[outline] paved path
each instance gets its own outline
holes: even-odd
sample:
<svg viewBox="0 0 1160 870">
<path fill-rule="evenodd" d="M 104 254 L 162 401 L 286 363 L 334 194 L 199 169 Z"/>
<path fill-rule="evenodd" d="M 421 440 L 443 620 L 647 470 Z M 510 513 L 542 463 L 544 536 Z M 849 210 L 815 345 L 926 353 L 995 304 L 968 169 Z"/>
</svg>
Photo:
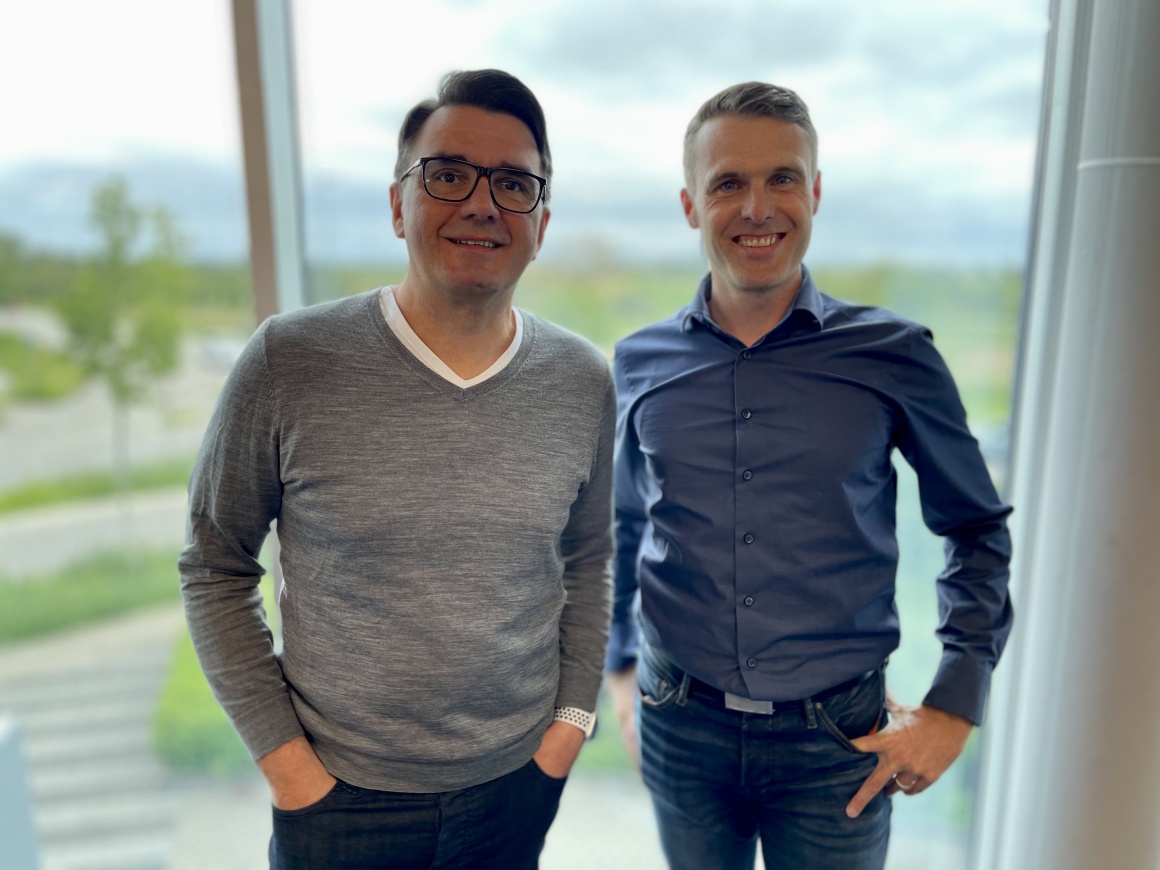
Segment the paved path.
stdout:
<svg viewBox="0 0 1160 870">
<path fill-rule="evenodd" d="M 97 626 L 0 649 L 0 709 L 12 715 L 22 727 L 41 846 L 42 870 L 251 870 L 263 867 L 270 828 L 268 793 L 258 777 L 225 782 L 172 777 L 150 749 L 150 724 L 154 703 L 183 621 L 179 606 L 166 606 L 102 623 Z M 652 825 L 651 813 L 643 787 L 633 778 L 577 774 L 568 785 L 542 861 L 544 870 L 616 869 L 664 870 Z"/>
<path fill-rule="evenodd" d="M 56 571 L 100 551 L 143 549 L 180 549 L 184 538 L 187 498 L 183 487 L 135 493 L 126 496 L 77 501 L 36 509 L 0 514 L 0 576 L 21 577 Z"/>
<path fill-rule="evenodd" d="M 253 870 L 264 867 L 270 827 L 268 793 L 257 776 L 233 781 L 195 780 L 173 777 L 153 755 L 150 744 L 150 723 L 156 697 L 183 621 L 179 606 L 169 605 L 48 638 L 0 648 L 0 711 L 10 714 L 22 725 L 44 870 Z M 569 781 L 540 865 L 547 870 L 664 870 L 646 793 L 636 778 L 577 772 Z M 893 837 L 889 870 L 950 870 L 964 866 L 960 846 L 931 831 L 906 824 L 903 811 Z"/>
<path fill-rule="evenodd" d="M 154 701 L 167 668 L 181 617 L 180 608 L 171 606 L 114 620 L 95 627 L 0 649 L 0 708 L 13 715 L 22 728 L 39 835 L 43 870 L 164 870 L 169 867 L 173 833 L 180 806 L 180 796 L 171 789 L 170 776 L 150 751 L 150 724 Z"/>
</svg>

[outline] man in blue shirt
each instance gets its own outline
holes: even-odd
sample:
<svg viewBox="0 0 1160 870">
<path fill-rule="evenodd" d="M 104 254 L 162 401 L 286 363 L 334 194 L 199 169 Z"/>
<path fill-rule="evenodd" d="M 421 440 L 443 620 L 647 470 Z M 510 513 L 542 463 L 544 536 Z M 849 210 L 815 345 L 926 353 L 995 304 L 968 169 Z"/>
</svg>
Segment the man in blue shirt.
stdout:
<svg viewBox="0 0 1160 870">
<path fill-rule="evenodd" d="M 767 867 L 882 868 L 889 836 L 890 796 L 929 788 L 960 754 L 973 727 L 981 723 L 991 674 L 1010 631 L 1008 506 L 996 495 L 951 377 L 925 329 L 882 309 L 853 305 L 821 294 L 802 263 L 821 193 L 816 134 L 803 101 L 794 92 L 758 82 L 725 89 L 702 106 L 685 135 L 683 208 L 690 226 L 700 231 L 711 269 L 689 307 L 621 341 L 615 355 L 618 401 L 616 520 L 618 543 L 612 635 L 606 667 L 626 739 L 633 750 L 639 732 L 642 774 L 651 792 L 665 852 L 672 868 L 752 868 L 759 836 Z M 944 652 L 932 686 L 920 707 L 902 706 L 886 699 L 883 666 L 900 639 L 894 596 L 898 550 L 895 535 L 896 479 L 890 455 L 897 448 L 917 472 L 924 522 L 946 541 L 946 567 L 937 582 Z"/>
</svg>

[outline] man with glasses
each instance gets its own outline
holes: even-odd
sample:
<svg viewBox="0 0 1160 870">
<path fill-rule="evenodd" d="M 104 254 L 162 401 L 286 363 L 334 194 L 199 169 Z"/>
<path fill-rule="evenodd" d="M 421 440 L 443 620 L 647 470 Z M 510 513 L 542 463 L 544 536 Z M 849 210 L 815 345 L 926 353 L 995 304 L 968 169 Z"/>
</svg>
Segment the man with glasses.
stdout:
<svg viewBox="0 0 1160 870">
<path fill-rule="evenodd" d="M 450 74 L 435 99 L 418 104 L 404 119 L 391 201 L 394 230 L 407 244 L 409 268 L 399 285 L 269 319 L 255 334 L 227 382 L 193 474 L 188 544 L 181 558 L 183 590 L 193 640 L 215 693 L 270 783 L 274 807 L 271 865 L 276 868 L 534 868 L 571 765 L 592 725 L 607 631 L 614 395 L 607 363 L 587 342 L 511 306 L 517 281 L 540 247 L 548 220 L 550 157 L 541 107 L 526 86 L 505 72 L 488 70 Z M 262 614 L 256 556 L 274 518 L 281 546 L 283 650 L 277 654 Z"/>
<path fill-rule="evenodd" d="M 956 390 L 927 330 L 881 309 L 852 305 L 820 293 L 803 263 L 821 193 L 816 134 L 805 105 L 794 92 L 759 82 L 726 89 L 705 103 L 687 128 L 682 203 L 689 226 L 699 230 L 710 267 L 691 304 L 674 317 L 631 335 L 617 346 L 616 559 L 613 627 L 606 667 L 628 744 L 639 745 L 642 774 L 651 792 L 665 852 L 674 870 L 752 869 L 759 838 L 767 867 L 871 870 L 885 863 L 892 794 L 925 791 L 961 753 L 972 727 L 980 723 L 992 672 L 1010 631 L 1008 506 L 997 497 Z M 945 540 L 947 560 L 937 583 L 944 653 L 931 689 L 919 707 L 887 704 L 883 671 L 900 638 L 895 594 L 895 448 L 916 470 L 925 522 Z"/>
</svg>

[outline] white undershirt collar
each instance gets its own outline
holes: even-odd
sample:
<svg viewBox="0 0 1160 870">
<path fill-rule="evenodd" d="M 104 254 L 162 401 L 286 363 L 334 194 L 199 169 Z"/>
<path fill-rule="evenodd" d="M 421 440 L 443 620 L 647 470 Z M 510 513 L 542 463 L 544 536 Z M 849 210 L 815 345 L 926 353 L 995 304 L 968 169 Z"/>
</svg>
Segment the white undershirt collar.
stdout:
<svg viewBox="0 0 1160 870">
<path fill-rule="evenodd" d="M 463 379 L 441 360 L 419 337 L 407 322 L 398 305 L 393 286 L 380 288 L 379 295 L 380 309 L 390 329 L 417 359 L 438 375 L 456 386 L 467 388 L 481 383 L 500 373 L 515 357 L 520 347 L 523 335 L 523 321 L 520 311 L 514 308 L 515 334 L 511 343 L 502 355 L 485 371 L 470 379 Z"/>
</svg>

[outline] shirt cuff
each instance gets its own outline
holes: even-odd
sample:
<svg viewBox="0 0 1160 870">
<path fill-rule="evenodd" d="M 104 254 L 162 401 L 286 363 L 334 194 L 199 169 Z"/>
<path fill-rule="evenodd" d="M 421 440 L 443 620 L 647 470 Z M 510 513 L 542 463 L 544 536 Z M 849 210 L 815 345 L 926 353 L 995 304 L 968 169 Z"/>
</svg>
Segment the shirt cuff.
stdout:
<svg viewBox="0 0 1160 870">
<path fill-rule="evenodd" d="M 976 725 L 982 724 L 991 681 L 991 667 L 985 663 L 977 662 L 958 651 L 945 650 L 930 691 L 923 700 L 924 705 L 936 708 L 961 716 Z"/>
<path fill-rule="evenodd" d="M 584 733 L 586 738 L 591 737 L 595 728 L 596 714 L 573 707 L 555 707 L 552 720 L 565 722 L 578 728 Z"/>
</svg>

